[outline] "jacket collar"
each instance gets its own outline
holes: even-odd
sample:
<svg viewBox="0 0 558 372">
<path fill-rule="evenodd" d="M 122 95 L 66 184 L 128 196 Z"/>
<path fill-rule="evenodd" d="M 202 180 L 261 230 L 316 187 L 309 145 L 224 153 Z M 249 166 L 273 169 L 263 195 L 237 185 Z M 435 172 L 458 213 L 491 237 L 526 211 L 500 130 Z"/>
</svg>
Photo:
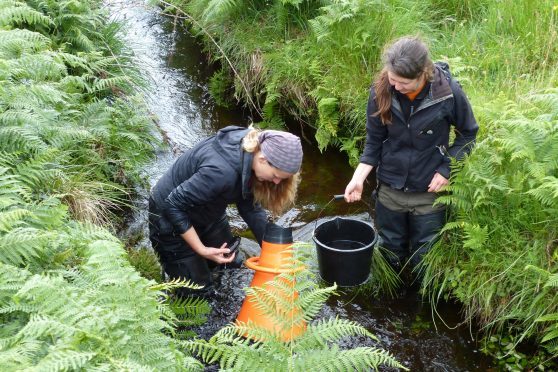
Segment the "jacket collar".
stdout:
<svg viewBox="0 0 558 372">
<path fill-rule="evenodd" d="M 250 182 L 252 177 L 252 166 L 253 158 L 254 154 L 245 151 L 241 148 L 241 167 L 242 191 L 242 195 L 243 199 L 247 199 L 252 193 L 251 186 Z"/>
<path fill-rule="evenodd" d="M 416 112 L 436 104 L 440 102 L 453 97 L 453 94 L 448 80 L 444 74 L 438 66 L 435 66 L 434 75 L 433 81 L 432 81 L 428 90 L 428 94 L 424 98 L 419 107 L 414 111 Z M 396 111 L 401 112 L 402 110 L 399 102 L 396 98 L 396 94 L 392 94 L 392 106 Z M 419 94 L 422 95 L 423 91 Z"/>
<path fill-rule="evenodd" d="M 252 174 L 252 168 L 253 154 L 243 150 L 242 145 L 242 140 L 249 131 L 249 129 L 236 126 L 228 126 L 218 131 L 214 138 L 213 145 L 217 153 L 241 176 L 242 188 L 242 197 L 245 199 L 252 194 L 250 182 Z"/>
</svg>

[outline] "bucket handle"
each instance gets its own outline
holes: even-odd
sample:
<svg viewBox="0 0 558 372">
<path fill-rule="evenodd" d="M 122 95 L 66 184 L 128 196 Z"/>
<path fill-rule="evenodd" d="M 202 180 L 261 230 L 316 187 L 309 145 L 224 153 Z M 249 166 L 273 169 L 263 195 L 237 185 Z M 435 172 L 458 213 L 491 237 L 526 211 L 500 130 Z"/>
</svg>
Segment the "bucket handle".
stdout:
<svg viewBox="0 0 558 372">
<path fill-rule="evenodd" d="M 321 215 L 326 208 L 334 201 L 339 201 L 344 200 L 344 194 L 335 194 L 330 201 L 323 206 L 318 214 L 318 215 L 314 223 L 313 235 L 315 234 L 316 226 L 317 228 L 317 223 L 321 216 Z M 361 199 L 361 201 L 370 207 L 365 201 Z M 340 218 L 338 217 L 337 217 L 338 219 Z"/>
<path fill-rule="evenodd" d="M 333 201 L 337 201 L 344 200 L 344 194 L 335 194 L 330 201 L 323 206 L 318 214 L 314 223 L 313 234 L 314 236 L 317 225 L 317 221 L 318 222 L 323 212 Z"/>
</svg>

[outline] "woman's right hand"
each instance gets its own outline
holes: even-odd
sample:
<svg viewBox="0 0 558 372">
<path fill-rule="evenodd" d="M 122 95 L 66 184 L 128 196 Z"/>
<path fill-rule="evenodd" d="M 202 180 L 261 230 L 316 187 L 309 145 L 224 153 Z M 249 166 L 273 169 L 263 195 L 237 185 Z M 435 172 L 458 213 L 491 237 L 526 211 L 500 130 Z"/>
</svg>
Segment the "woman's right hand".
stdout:
<svg viewBox="0 0 558 372">
<path fill-rule="evenodd" d="M 226 241 L 220 248 L 208 247 L 204 247 L 203 252 L 199 252 L 201 256 L 207 259 L 215 262 L 221 264 L 231 263 L 234 259 L 236 255 L 236 252 L 232 254 L 228 257 L 225 257 L 226 254 L 230 253 L 230 249 L 225 247 L 227 247 Z"/>
<path fill-rule="evenodd" d="M 358 201 L 361 199 L 363 190 L 363 182 L 359 182 L 355 180 L 351 180 L 348 185 L 347 185 L 345 190 L 344 197 L 345 201 L 349 203 L 353 202 Z"/>
<path fill-rule="evenodd" d="M 215 262 L 219 264 L 223 264 L 232 262 L 237 254 L 231 254 L 228 258 L 224 255 L 230 253 L 230 249 L 225 247 L 228 245 L 225 241 L 220 248 L 208 247 L 203 244 L 199 238 L 194 228 L 190 227 L 185 233 L 181 234 L 182 237 L 191 248 L 198 254 L 203 257 L 207 259 Z"/>
</svg>

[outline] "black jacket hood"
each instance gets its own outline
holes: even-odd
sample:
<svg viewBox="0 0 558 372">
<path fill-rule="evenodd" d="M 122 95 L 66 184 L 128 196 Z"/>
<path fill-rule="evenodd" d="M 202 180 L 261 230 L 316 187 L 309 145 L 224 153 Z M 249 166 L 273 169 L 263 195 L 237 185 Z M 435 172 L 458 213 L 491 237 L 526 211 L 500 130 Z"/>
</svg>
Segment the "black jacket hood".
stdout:
<svg viewBox="0 0 558 372">
<path fill-rule="evenodd" d="M 242 194 L 243 198 L 247 198 L 251 193 L 250 184 L 252 160 L 253 160 L 253 154 L 247 153 L 242 149 L 242 141 L 243 139 L 249 131 L 249 129 L 236 126 L 229 126 L 222 129 L 215 135 L 215 139 L 213 142 L 213 146 L 218 154 L 222 156 L 225 161 L 239 174 L 242 176 Z"/>
</svg>

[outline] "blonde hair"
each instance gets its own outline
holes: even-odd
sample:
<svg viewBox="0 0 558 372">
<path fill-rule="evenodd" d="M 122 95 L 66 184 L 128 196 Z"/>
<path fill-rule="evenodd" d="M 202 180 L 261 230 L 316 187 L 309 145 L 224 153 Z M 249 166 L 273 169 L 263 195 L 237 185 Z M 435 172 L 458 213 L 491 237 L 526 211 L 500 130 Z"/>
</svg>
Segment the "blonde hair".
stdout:
<svg viewBox="0 0 558 372">
<path fill-rule="evenodd" d="M 271 182 L 258 180 L 256 177 L 252 177 L 251 185 L 254 196 L 254 201 L 261 204 L 264 208 L 269 210 L 275 216 L 282 214 L 288 208 L 293 205 L 296 199 L 298 187 L 300 180 L 300 171 L 290 177 L 283 180 L 278 184 Z M 250 130 L 244 138 L 242 144 L 242 148 L 247 152 L 256 154 L 260 149 L 258 137 L 261 130 L 254 128 L 250 125 Z"/>
</svg>

